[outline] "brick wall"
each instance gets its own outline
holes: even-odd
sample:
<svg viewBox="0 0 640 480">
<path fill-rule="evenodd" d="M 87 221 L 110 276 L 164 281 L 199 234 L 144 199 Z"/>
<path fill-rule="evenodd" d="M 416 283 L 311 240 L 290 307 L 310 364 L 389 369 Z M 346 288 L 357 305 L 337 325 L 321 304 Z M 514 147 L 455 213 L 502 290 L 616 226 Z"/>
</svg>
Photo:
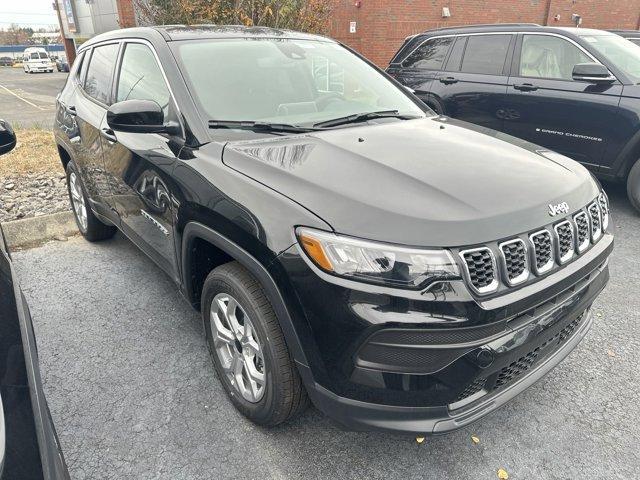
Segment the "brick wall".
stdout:
<svg viewBox="0 0 640 480">
<path fill-rule="evenodd" d="M 640 12 L 640 0 L 421 0 L 361 0 L 359 8 L 355 6 L 357 0 L 333 0 L 334 8 L 329 35 L 357 50 L 380 66 L 385 67 L 406 37 L 429 29 L 468 24 L 526 22 L 562 26 L 572 25 L 571 16 L 574 12 L 582 16 L 582 27 L 608 29 L 616 28 L 635 29 L 639 28 Z M 349 33 L 350 21 L 357 21 L 357 33 Z M 442 18 L 442 7 L 450 8 L 451 18 Z M 558 21 L 553 18 L 557 15 L 561 15 Z"/>
<path fill-rule="evenodd" d="M 120 28 L 127 28 L 136 26 L 136 22 L 134 10 L 133 0 L 116 0 L 118 12 L 118 21 Z"/>
</svg>

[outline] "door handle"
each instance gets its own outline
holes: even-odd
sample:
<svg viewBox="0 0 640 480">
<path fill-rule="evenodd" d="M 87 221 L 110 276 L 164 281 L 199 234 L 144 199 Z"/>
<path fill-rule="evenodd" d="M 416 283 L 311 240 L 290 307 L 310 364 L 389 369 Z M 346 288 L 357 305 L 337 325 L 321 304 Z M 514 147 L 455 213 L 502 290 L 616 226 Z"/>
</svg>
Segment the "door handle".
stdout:
<svg viewBox="0 0 640 480">
<path fill-rule="evenodd" d="M 525 83 L 523 84 L 517 84 L 513 85 L 514 89 L 522 91 L 534 91 L 538 89 L 538 87 L 530 83 Z"/>
<path fill-rule="evenodd" d="M 443 77 L 439 78 L 439 81 L 444 84 L 453 84 L 458 82 L 458 78 L 457 80 L 456 78 L 451 76 L 446 76 L 448 77 Z"/>
<path fill-rule="evenodd" d="M 73 106 L 68 106 L 64 104 L 63 105 L 64 109 L 66 113 L 72 116 L 76 116 L 77 114 L 76 108 Z"/>
<path fill-rule="evenodd" d="M 110 144 L 117 142 L 117 139 L 113 130 L 105 127 L 101 129 L 100 133 L 102 137 L 106 139 Z"/>
</svg>

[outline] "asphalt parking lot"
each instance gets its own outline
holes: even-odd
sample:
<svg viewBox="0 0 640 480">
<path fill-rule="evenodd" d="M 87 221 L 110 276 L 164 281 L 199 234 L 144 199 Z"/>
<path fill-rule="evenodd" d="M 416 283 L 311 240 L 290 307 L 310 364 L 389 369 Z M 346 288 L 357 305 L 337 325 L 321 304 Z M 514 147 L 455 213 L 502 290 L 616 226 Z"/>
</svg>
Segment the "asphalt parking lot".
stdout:
<svg viewBox="0 0 640 480">
<path fill-rule="evenodd" d="M 55 98 L 64 85 L 68 74 L 60 72 L 27 74 L 20 68 L 0 67 L 0 117 L 12 123 L 13 127 L 30 128 L 52 128 L 55 110 Z"/>
<path fill-rule="evenodd" d="M 216 479 L 221 478 L 494 479 L 498 468 L 504 468 L 512 479 L 567 479 L 638 478 L 640 467 L 640 405 L 638 401 L 640 336 L 640 218 L 628 204 L 622 188 L 609 188 L 617 243 L 611 262 L 611 283 L 594 305 L 595 323 L 586 338 L 560 366 L 510 404 L 469 427 L 449 435 L 427 439 L 421 446 L 410 438 L 373 433 L 343 432 L 313 408 L 291 424 L 270 430 L 261 429 L 244 420 L 227 401 L 212 369 L 202 334 L 199 316 L 182 300 L 172 282 L 124 237 L 93 245 L 79 238 L 14 253 L 14 261 L 33 315 L 47 397 L 73 479 Z M 472 442 L 472 434 L 480 439 L 479 445 Z"/>
</svg>

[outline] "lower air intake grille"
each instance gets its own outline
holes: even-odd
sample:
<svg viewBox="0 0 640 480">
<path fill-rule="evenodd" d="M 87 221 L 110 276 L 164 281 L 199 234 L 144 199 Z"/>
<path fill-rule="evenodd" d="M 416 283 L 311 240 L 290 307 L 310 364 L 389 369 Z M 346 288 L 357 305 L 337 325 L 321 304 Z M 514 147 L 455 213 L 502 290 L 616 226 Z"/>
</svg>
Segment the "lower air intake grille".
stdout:
<svg viewBox="0 0 640 480">
<path fill-rule="evenodd" d="M 478 393 L 481 389 L 482 390 L 486 382 L 486 378 L 479 378 L 465 388 L 465 390 L 457 397 L 456 402 L 458 402 Z"/>
<path fill-rule="evenodd" d="M 480 249 L 469 250 L 461 253 L 464 260 L 471 284 L 480 292 L 493 290 L 497 286 L 496 275 L 496 266 L 492 252 L 487 248 L 478 248 Z"/>
</svg>

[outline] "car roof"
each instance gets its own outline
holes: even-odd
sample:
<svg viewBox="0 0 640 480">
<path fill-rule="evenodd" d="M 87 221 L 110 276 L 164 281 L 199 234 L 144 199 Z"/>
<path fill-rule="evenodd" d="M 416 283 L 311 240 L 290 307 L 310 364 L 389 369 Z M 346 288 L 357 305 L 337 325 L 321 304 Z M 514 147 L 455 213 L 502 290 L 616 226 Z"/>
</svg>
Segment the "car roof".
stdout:
<svg viewBox="0 0 640 480">
<path fill-rule="evenodd" d="M 334 41 L 326 37 L 289 30 L 257 26 L 227 25 L 166 25 L 147 27 L 139 27 L 116 30 L 95 36 L 83 44 L 81 50 L 99 42 L 127 38 L 140 38 L 149 40 L 158 39 L 158 34 L 166 41 L 172 41 L 206 39 L 243 38 L 270 38 L 327 41 Z"/>
</svg>

